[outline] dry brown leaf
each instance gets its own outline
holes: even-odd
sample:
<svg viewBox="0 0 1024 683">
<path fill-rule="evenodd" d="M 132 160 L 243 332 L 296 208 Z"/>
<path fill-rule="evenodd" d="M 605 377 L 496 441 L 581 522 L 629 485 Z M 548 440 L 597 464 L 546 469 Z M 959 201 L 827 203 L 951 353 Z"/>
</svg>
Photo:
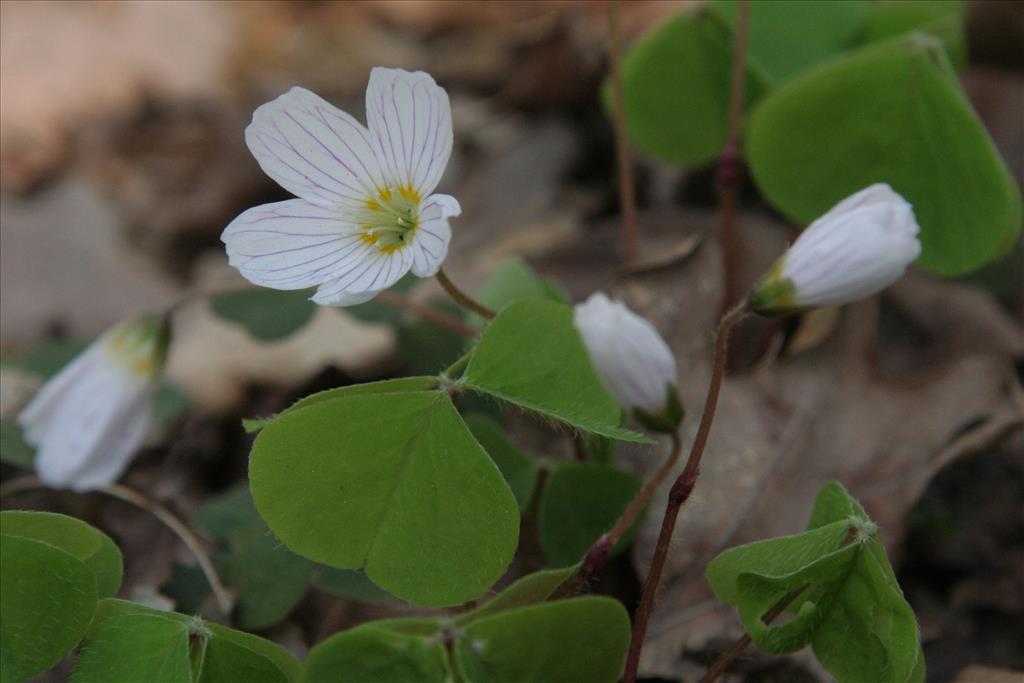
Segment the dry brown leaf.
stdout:
<svg viewBox="0 0 1024 683">
<path fill-rule="evenodd" d="M 979 665 L 975 665 L 966 668 L 959 672 L 952 683 L 1024 683 L 1024 672 Z"/>
</svg>

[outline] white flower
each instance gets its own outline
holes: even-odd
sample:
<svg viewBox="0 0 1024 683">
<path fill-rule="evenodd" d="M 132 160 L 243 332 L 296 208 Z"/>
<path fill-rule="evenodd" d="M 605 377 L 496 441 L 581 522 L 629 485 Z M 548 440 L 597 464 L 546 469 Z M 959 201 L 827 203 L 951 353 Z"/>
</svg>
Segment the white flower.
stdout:
<svg viewBox="0 0 1024 683">
<path fill-rule="evenodd" d="M 665 342 L 650 323 L 627 308 L 623 303 L 611 300 L 601 292 L 596 292 L 586 302 L 576 305 L 574 320 L 597 373 L 605 387 L 621 406 L 631 411 L 640 411 L 648 417 L 665 416 L 673 428 L 682 417 L 676 394 L 677 370 L 675 358 Z"/>
<path fill-rule="evenodd" d="M 451 234 L 448 219 L 461 213 L 458 201 L 449 195 L 431 194 L 443 175 L 452 149 L 451 112 L 447 93 L 426 73 L 378 67 L 371 71 L 366 97 L 367 127 L 308 90 L 296 87 L 256 110 L 246 132 L 246 142 L 265 173 L 299 198 L 250 208 L 229 224 L 221 236 L 232 264 L 253 284 L 289 291 L 319 286 L 312 299 L 319 304 L 345 306 L 366 302 L 410 271 L 421 278 L 435 275 L 446 255 Z"/>
<path fill-rule="evenodd" d="M 768 315 L 783 314 L 810 307 L 841 305 L 865 298 L 887 287 L 900 277 L 920 253 L 921 247 L 917 237 L 919 230 L 911 205 L 887 184 L 877 183 L 847 198 L 809 226 L 755 287 L 749 300 L 755 311 Z"/>
<path fill-rule="evenodd" d="M 147 435 L 153 420 L 152 399 L 166 353 L 169 332 L 163 320 L 143 318 L 119 324 L 106 332 L 48 382 L 43 387 L 18 417 L 27 441 L 37 447 L 35 465 L 39 478 L 49 486 L 84 491 L 110 484 L 118 478 Z"/>
</svg>

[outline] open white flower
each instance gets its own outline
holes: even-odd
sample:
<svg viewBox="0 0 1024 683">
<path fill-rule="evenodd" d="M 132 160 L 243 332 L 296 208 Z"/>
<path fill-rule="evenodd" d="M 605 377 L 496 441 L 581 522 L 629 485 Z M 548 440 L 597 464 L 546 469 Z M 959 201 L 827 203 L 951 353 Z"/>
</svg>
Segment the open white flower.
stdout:
<svg viewBox="0 0 1024 683">
<path fill-rule="evenodd" d="M 39 479 L 49 486 L 84 491 L 100 487 L 115 481 L 143 442 L 153 422 L 153 399 L 157 379 L 164 363 L 169 336 L 164 320 L 147 317 L 119 324 L 105 333 L 44 385 L 18 417 L 27 441 L 37 447 L 35 466 Z"/>
<path fill-rule="evenodd" d="M 367 127 L 308 90 L 296 87 L 256 110 L 246 132 L 246 142 L 265 173 L 299 198 L 250 208 L 232 221 L 221 234 L 231 263 L 253 284 L 286 291 L 319 286 L 312 299 L 319 304 L 345 306 L 366 302 L 410 271 L 421 278 L 436 275 L 447 253 L 451 232 L 448 220 L 462 212 L 456 198 L 432 193 L 441 178 L 452 150 L 452 123 L 448 96 L 427 73 L 377 67 L 371 71 L 366 97 Z"/>
<path fill-rule="evenodd" d="M 574 321 L 597 373 L 605 387 L 621 406 L 630 411 L 649 428 L 665 431 L 673 430 L 682 419 L 682 409 L 676 392 L 677 372 L 675 358 L 665 342 L 649 322 L 633 312 L 621 302 L 610 300 L 604 293 L 596 292 L 585 302 L 575 306 Z"/>
<path fill-rule="evenodd" d="M 749 298 L 753 310 L 766 315 L 780 315 L 812 307 L 841 305 L 865 298 L 892 284 L 920 254 L 921 247 L 917 237 L 919 230 L 911 205 L 887 184 L 877 183 L 846 198 L 809 226 L 755 287 Z"/>
</svg>

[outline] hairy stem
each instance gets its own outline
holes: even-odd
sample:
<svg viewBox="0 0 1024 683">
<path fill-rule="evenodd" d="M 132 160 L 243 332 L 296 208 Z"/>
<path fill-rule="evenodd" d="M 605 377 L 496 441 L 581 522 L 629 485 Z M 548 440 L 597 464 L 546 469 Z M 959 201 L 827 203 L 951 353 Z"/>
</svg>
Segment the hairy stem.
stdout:
<svg viewBox="0 0 1024 683">
<path fill-rule="evenodd" d="M 208 581 L 222 611 L 225 615 L 230 613 L 232 600 L 216 572 L 209 557 L 196 536 L 184 523 L 163 506 L 133 489 L 114 483 L 95 490 L 136 506 L 152 514 L 175 534 L 192 553 Z M 0 486 L 0 498 L 22 492 L 47 487 L 35 476 L 27 476 L 15 479 Z"/>
<path fill-rule="evenodd" d="M 739 0 L 738 4 L 734 38 L 732 71 L 729 101 L 727 139 L 717 166 L 720 213 L 721 219 L 720 230 L 723 278 L 723 291 L 722 310 L 726 311 L 735 304 L 738 294 L 739 257 L 736 230 L 736 201 L 740 171 L 739 139 L 746 72 L 746 53 L 748 37 L 749 0 Z"/>
<path fill-rule="evenodd" d="M 462 306 L 488 319 L 493 319 L 495 316 L 495 312 L 489 308 L 481 304 L 458 288 L 448 277 L 442 269 L 437 272 L 435 277 L 448 294 L 458 303 Z"/>
<path fill-rule="evenodd" d="M 587 551 L 580 565 L 580 569 L 555 592 L 551 599 L 560 599 L 574 594 L 604 568 L 610 552 L 639 516 L 661 484 L 665 480 L 677 463 L 682 449 L 681 434 L 677 431 L 672 433 L 672 449 L 667 459 L 648 481 L 619 518 L 611 530 L 597 539 Z"/>
<path fill-rule="evenodd" d="M 379 301 L 386 305 L 422 318 L 468 338 L 475 338 L 478 333 L 475 329 L 457 318 L 437 309 L 404 296 L 390 292 L 381 292 L 378 296 Z"/>
<path fill-rule="evenodd" d="M 636 612 L 632 637 L 623 679 L 624 683 L 635 683 L 641 651 L 656 592 L 663 570 L 679 511 L 690 495 L 698 478 L 700 462 L 707 443 L 713 421 L 726 363 L 728 337 L 732 328 L 750 313 L 744 302 L 726 313 L 720 321 L 714 346 L 714 356 L 711 380 L 698 430 L 683 470 L 671 487 L 667 506 L 639 606 Z"/>
<path fill-rule="evenodd" d="M 608 27 L 607 58 L 609 63 L 613 98 L 613 120 L 616 151 L 619 202 L 622 216 L 621 235 L 624 255 L 627 266 L 634 266 L 637 261 L 637 249 L 638 225 L 632 162 L 630 155 L 627 135 L 625 99 L 620 57 L 619 0 L 606 0 Z"/>
</svg>

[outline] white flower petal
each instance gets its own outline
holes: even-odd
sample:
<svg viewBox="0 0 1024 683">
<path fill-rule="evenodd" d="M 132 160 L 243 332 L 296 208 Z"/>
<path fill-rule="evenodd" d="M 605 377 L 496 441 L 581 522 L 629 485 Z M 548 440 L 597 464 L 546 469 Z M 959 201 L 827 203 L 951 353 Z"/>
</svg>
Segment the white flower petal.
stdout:
<svg viewBox="0 0 1024 683">
<path fill-rule="evenodd" d="M 316 206 L 300 198 L 255 207 L 242 213 L 222 232 L 221 239 L 226 245 L 229 261 L 246 279 L 255 284 L 285 290 L 309 288 L 336 278 L 366 258 L 370 247 L 360 239 L 360 231 L 356 226 L 339 218 L 338 210 Z"/>
<path fill-rule="evenodd" d="M 677 369 L 675 359 L 667 345 L 652 325 L 619 302 L 610 300 L 601 292 L 592 295 L 587 301 L 576 306 L 574 320 L 597 372 L 606 388 L 620 405 L 628 409 L 639 408 L 651 414 L 661 413 L 667 408 L 668 386 L 677 383 Z"/>
<path fill-rule="evenodd" d="M 919 230 L 911 205 L 888 185 L 879 183 L 871 186 L 842 201 L 806 229 L 784 256 L 780 277 L 792 283 L 794 304 L 801 307 L 841 305 L 867 297 L 887 287 L 900 277 L 920 253 Z"/>
<path fill-rule="evenodd" d="M 367 257 L 353 264 L 329 282 L 325 282 L 318 290 L 312 299 L 316 302 L 342 306 L 355 304 L 335 302 L 356 300 L 361 303 L 380 291 L 389 287 L 399 280 L 409 271 L 412 260 L 412 251 L 411 246 L 389 253 L 384 253 L 374 247 Z M 373 293 L 367 299 L 361 299 L 358 295 Z"/>
<path fill-rule="evenodd" d="M 119 367 L 111 359 L 99 364 L 67 389 L 48 429 L 43 433 L 38 445 L 35 467 L 41 480 L 48 485 L 58 487 L 77 487 L 76 476 L 87 468 L 88 463 L 95 457 L 97 447 L 119 432 L 117 428 L 120 418 L 138 404 L 149 383 Z M 133 449 L 139 444 L 129 444 Z"/>
<path fill-rule="evenodd" d="M 107 485 L 117 480 L 127 467 L 144 442 L 154 422 L 151 395 L 146 395 L 133 403 L 119 418 L 117 422 L 109 425 L 103 438 L 94 448 L 90 456 L 72 475 L 69 487 L 76 491 L 87 491 Z"/>
<path fill-rule="evenodd" d="M 257 108 L 245 133 L 246 142 L 263 170 L 284 188 L 301 198 L 318 205 L 362 207 L 367 199 L 386 186 L 376 143 L 367 129 L 354 118 L 304 88 L 295 87 L 276 99 Z"/>
<path fill-rule="evenodd" d="M 339 307 L 345 307 L 358 305 L 366 302 L 370 300 L 380 293 L 380 290 L 372 290 L 355 294 L 346 292 L 334 293 L 326 286 L 319 289 L 311 299 L 315 302 L 321 305 Z"/>
<path fill-rule="evenodd" d="M 456 198 L 446 195 L 436 194 L 430 196 L 422 205 L 419 216 L 419 226 L 413 243 L 409 247 L 413 253 L 411 269 L 414 275 L 422 278 L 431 277 L 437 273 L 447 254 L 452 232 L 447 218 L 460 215 L 461 208 Z"/>
<path fill-rule="evenodd" d="M 393 185 L 410 185 L 422 198 L 432 192 L 439 182 L 447 164 L 452 148 L 452 132 L 451 111 L 447 93 L 437 85 L 431 76 L 421 71 L 411 72 L 393 68 L 375 67 L 371 72 L 366 95 L 367 124 L 378 143 L 389 179 Z"/>
<path fill-rule="evenodd" d="M 44 435 L 54 422 L 65 395 L 76 383 L 89 374 L 97 363 L 105 361 L 103 357 L 108 351 L 105 346 L 105 336 L 98 339 L 63 368 L 42 387 L 18 416 L 17 421 L 23 429 L 26 441 L 34 446 L 38 446 Z"/>
</svg>

